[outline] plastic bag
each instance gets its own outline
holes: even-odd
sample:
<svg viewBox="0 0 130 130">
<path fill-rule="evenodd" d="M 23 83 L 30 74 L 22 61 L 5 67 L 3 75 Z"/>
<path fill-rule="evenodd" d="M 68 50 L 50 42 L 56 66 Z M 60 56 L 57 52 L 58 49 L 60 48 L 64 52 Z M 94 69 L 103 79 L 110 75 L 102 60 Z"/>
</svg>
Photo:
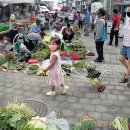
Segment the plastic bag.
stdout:
<svg viewBox="0 0 130 130">
<path fill-rule="evenodd" d="M 68 122 L 66 121 L 68 120 L 62 119 L 58 119 L 56 115 L 56 112 L 52 111 L 54 112 L 51 112 L 47 117 L 46 115 L 47 121 L 46 121 L 48 128 L 48 130 L 70 130 L 70 127 Z"/>
</svg>

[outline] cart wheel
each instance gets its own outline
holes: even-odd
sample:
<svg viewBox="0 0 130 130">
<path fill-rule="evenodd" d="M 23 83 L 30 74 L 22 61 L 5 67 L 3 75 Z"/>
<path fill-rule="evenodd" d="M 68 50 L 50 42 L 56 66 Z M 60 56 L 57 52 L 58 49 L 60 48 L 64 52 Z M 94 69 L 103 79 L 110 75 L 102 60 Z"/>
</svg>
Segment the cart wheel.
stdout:
<svg viewBox="0 0 130 130">
<path fill-rule="evenodd" d="M 105 86 L 103 85 L 98 85 L 97 88 L 98 93 L 99 92 L 103 92 L 105 90 Z"/>
</svg>

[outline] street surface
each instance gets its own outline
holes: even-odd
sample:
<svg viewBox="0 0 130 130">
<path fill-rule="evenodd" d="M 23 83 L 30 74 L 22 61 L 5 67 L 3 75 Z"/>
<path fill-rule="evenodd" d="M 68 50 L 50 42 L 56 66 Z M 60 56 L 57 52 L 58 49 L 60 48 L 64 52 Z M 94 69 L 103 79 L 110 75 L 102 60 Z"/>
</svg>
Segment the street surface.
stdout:
<svg viewBox="0 0 130 130">
<path fill-rule="evenodd" d="M 107 46 L 108 41 L 106 41 L 104 48 L 105 57 L 105 61 L 102 63 L 98 63 L 97 66 L 100 70 L 102 68 L 102 81 L 104 85 L 105 83 L 106 88 L 104 92 L 100 93 L 96 91 L 96 88 L 86 81 L 88 80 L 83 80 L 77 77 L 65 77 L 66 85 L 70 86 L 70 92 L 66 95 L 61 95 L 62 90 L 61 88 L 57 89 L 57 95 L 54 97 L 48 97 L 44 94 L 50 90 L 47 83 L 47 77 L 40 77 L 36 76 L 28 75 L 22 72 L 14 73 L 4 72 L 0 72 L 0 105 L 6 105 L 10 101 L 16 100 L 30 99 L 34 99 L 42 102 L 46 102 L 48 109 L 48 113 L 51 111 L 55 111 L 61 115 L 59 116 L 65 117 L 70 123 L 74 123 L 84 116 L 89 115 L 95 117 L 96 119 L 100 119 L 106 121 L 110 121 L 119 116 L 126 117 L 130 117 L 130 89 L 126 88 L 126 84 L 120 84 L 119 81 L 123 76 L 125 72 L 123 67 L 118 60 L 119 52 L 120 52 L 121 44 L 122 39 L 120 39 L 119 45 L 117 48 L 113 46 Z M 84 41 L 85 45 L 89 51 L 95 51 L 95 44 L 93 38 L 93 32 L 89 37 L 81 36 Z M 86 60 L 93 61 L 96 57 L 87 57 Z"/>
</svg>

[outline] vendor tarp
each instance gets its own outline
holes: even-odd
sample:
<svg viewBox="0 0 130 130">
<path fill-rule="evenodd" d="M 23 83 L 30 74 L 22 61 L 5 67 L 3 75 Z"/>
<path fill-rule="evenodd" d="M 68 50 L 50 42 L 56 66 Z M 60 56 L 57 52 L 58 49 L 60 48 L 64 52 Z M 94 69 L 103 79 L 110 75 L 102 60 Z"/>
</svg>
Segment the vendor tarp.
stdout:
<svg viewBox="0 0 130 130">
<path fill-rule="evenodd" d="M 15 4 L 24 3 L 34 3 L 35 0 L 0 0 L 0 2 L 3 2 L 14 3 L 12 4 L 17 3 Z"/>
</svg>

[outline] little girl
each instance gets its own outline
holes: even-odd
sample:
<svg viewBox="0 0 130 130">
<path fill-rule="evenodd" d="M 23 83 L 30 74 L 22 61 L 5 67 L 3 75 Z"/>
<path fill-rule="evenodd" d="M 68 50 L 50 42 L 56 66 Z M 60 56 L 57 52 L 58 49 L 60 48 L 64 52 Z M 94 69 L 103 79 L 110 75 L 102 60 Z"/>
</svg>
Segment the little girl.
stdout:
<svg viewBox="0 0 130 130">
<path fill-rule="evenodd" d="M 57 86 L 61 86 L 63 89 L 63 94 L 66 94 L 69 89 L 69 86 L 65 86 L 64 84 L 64 80 L 61 70 L 61 61 L 59 49 L 63 50 L 64 46 L 63 43 L 61 46 L 61 42 L 60 39 L 56 38 L 52 38 L 51 41 L 51 45 L 50 43 L 49 47 L 51 51 L 50 62 L 49 66 L 45 69 L 43 69 L 44 72 L 48 71 L 48 76 L 49 86 L 51 86 L 51 91 L 46 93 L 47 96 L 55 96 L 56 92 L 55 94 L 55 87 Z"/>
</svg>

